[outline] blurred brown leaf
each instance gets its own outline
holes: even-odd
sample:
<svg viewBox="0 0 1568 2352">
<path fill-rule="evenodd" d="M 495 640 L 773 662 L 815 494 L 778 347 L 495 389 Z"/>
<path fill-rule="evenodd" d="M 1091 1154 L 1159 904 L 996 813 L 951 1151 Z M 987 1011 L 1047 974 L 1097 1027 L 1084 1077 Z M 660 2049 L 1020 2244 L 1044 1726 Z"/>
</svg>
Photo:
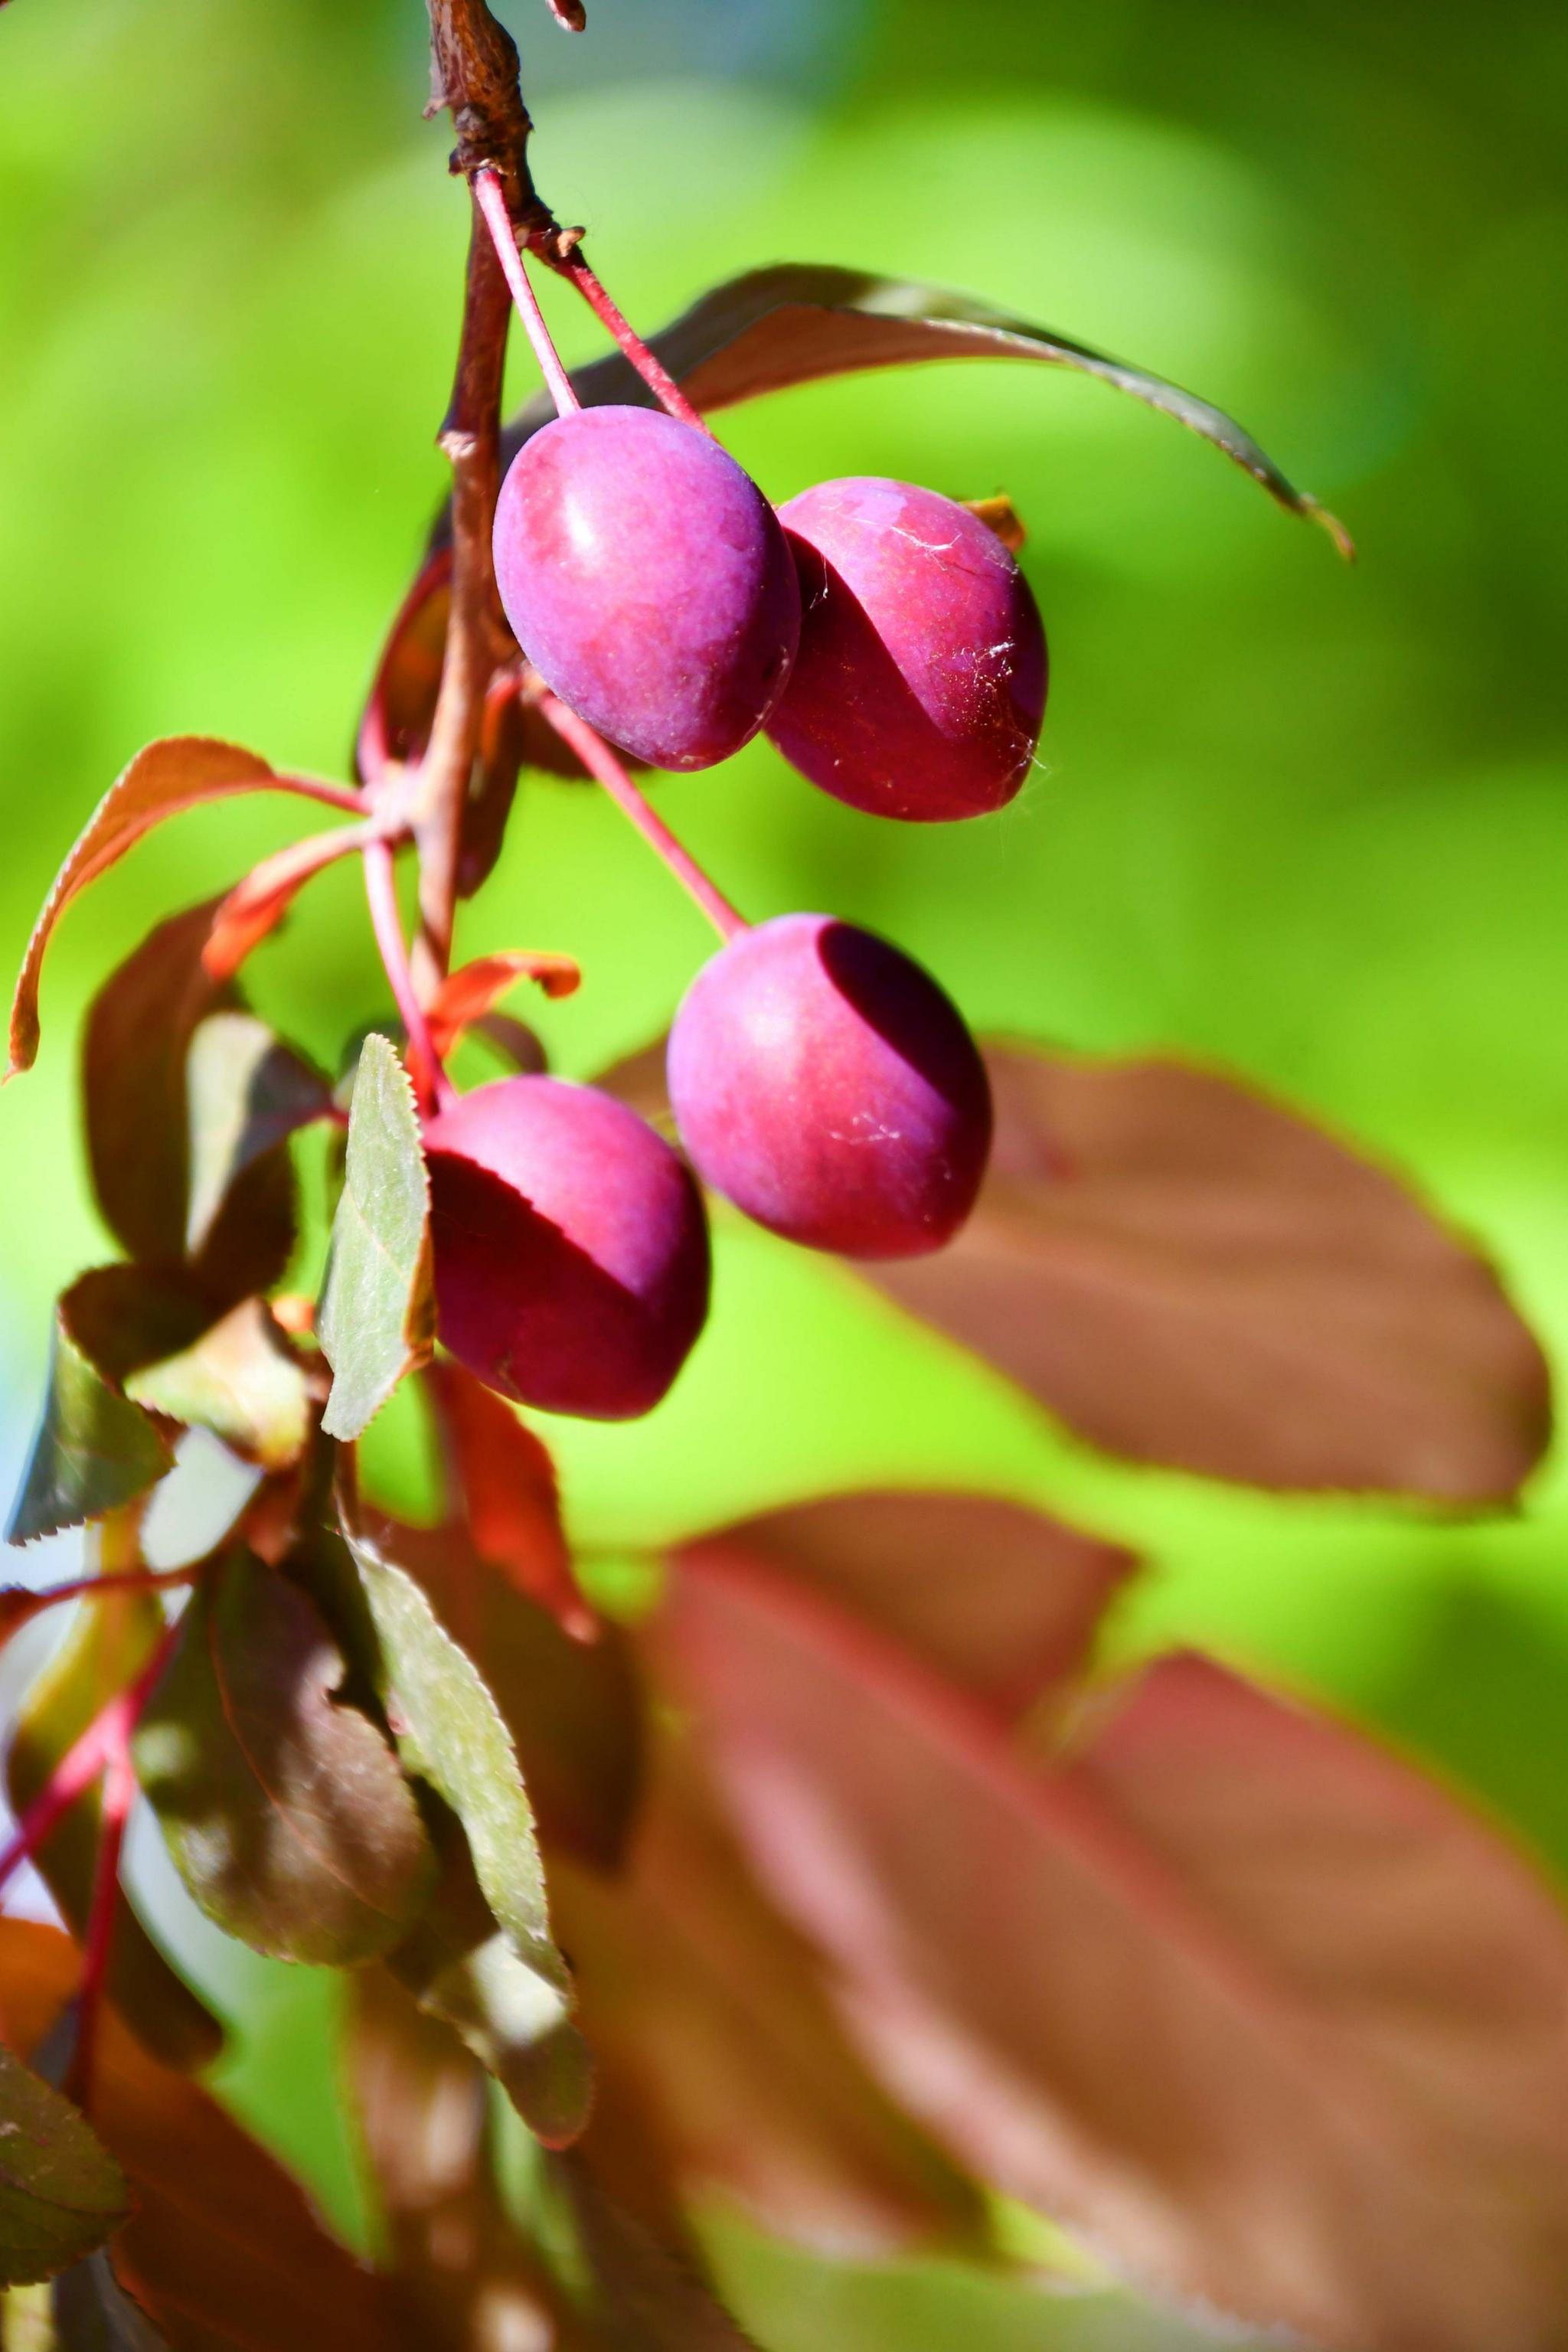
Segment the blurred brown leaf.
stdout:
<svg viewBox="0 0 1568 2352">
<path fill-rule="evenodd" d="M 1568 1918 L 1519 1857 L 1433 1785 L 1360 1737 L 1191 1658 L 1157 1664 L 1066 1767 L 1033 1767 L 981 1709 L 877 1632 L 770 1572 L 686 1562 L 658 1638 L 677 1689 L 691 1705 L 744 1845 L 772 1895 L 826 1955 L 845 2028 L 893 2094 L 983 2179 L 1085 2230 L 1153 2287 L 1359 2352 L 1552 2352 L 1568 2336 Z"/>
<path fill-rule="evenodd" d="M 858 1269 L 901 1304 L 984 1356 L 1099 1445 L 1130 1456 L 1272 1487 L 1389 1491 L 1458 1505 L 1503 1502 L 1539 1461 L 1550 1431 L 1550 1381 L 1540 1349 L 1480 1254 L 1451 1233 L 1398 1181 L 1300 1118 L 1226 1078 L 1170 1062 L 1079 1064 L 1025 1047 L 994 1045 L 986 1052 L 997 1113 L 992 1166 L 974 1215 L 953 1244 L 935 1255 Z"/>
<path fill-rule="evenodd" d="M 1135 1564 L 1133 1556 L 1026 1507 L 992 1497 L 934 1492 L 871 1492 L 826 1498 L 765 1514 L 705 1538 L 682 1554 L 699 1564 L 735 1555 L 762 1562 L 883 1628 L 918 1656 L 1009 1720 L 1081 1670 L 1106 1610 Z"/>
<path fill-rule="evenodd" d="M 665 1740 L 626 1873 L 615 1880 L 570 1867 L 552 1871 L 552 1894 L 561 1934 L 575 1971 L 584 2029 L 597 2058 L 598 2095 L 584 2152 L 624 2206 L 668 2231 L 668 2215 L 648 2207 L 661 2179 L 672 2174 L 678 2202 L 719 2189 L 742 2203 L 760 2225 L 835 2255 L 870 2260 L 919 2250 L 972 2251 L 984 2237 L 979 2196 L 875 2084 L 834 2016 L 812 1951 L 760 1893 L 688 1754 Z"/>
<path fill-rule="evenodd" d="M 204 2091 L 145 2057 L 110 2012 L 101 2020 L 95 2070 L 94 2125 L 125 2171 L 136 2197 L 136 2210 L 112 2243 L 113 2259 L 125 2284 L 177 2352 L 300 2352 L 319 2346 L 347 2352 L 403 2352 L 390 2292 L 321 2230 L 300 2190 Z M 11 1919 L 0 1921 L 0 2037 L 21 2053 L 36 2048 L 75 1989 L 79 1963 L 70 1943 L 53 1929 Z"/>
</svg>

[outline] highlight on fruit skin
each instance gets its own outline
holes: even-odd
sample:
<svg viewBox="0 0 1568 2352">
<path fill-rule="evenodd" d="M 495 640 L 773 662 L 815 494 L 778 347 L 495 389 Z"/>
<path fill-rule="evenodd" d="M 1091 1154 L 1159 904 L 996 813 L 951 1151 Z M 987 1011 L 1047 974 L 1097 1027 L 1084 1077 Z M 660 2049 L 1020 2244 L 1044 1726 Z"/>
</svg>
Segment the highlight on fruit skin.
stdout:
<svg viewBox="0 0 1568 2352">
<path fill-rule="evenodd" d="M 705 432 L 657 411 L 606 405 L 563 415 L 531 436 L 512 463 L 500 494 L 493 538 L 498 586 L 510 625 L 525 654 L 559 698 L 625 751 L 659 769 L 697 770 L 727 758 L 752 738 L 770 716 L 791 672 L 799 632 L 799 593 L 794 563 L 775 512 L 743 469 Z"/>
<path fill-rule="evenodd" d="M 428 1121 L 424 1139 L 430 1180 L 438 1337 L 468 1369 L 503 1395 L 538 1409 L 600 1420 L 631 1419 L 648 1412 L 670 1388 L 706 1320 L 710 1261 L 706 1215 L 700 1191 L 680 1158 L 637 1113 L 597 1089 L 552 1077 L 521 1075 L 478 1087 Z"/>
<path fill-rule="evenodd" d="M 802 1244 L 864 1259 L 929 1254 L 952 1239 L 973 1208 L 989 1154 L 993 1114 L 985 1067 L 961 1016 L 935 981 L 901 951 L 868 931 L 825 915 L 790 914 L 739 934 L 697 974 L 675 1018 L 667 1057 L 670 1097 L 682 1142 L 700 1177 L 761 1224 Z"/>
<path fill-rule="evenodd" d="M 1039 740 L 1047 685 L 1047 649 L 1037 605 L 1011 551 L 978 515 L 933 491 L 879 477 L 830 480 L 806 490 L 780 509 L 800 575 L 801 639 L 790 683 L 767 728 L 771 740 L 800 772 L 838 799 L 867 812 L 915 822 L 949 821 L 991 813 L 1014 798 L 1029 769 Z"/>
</svg>

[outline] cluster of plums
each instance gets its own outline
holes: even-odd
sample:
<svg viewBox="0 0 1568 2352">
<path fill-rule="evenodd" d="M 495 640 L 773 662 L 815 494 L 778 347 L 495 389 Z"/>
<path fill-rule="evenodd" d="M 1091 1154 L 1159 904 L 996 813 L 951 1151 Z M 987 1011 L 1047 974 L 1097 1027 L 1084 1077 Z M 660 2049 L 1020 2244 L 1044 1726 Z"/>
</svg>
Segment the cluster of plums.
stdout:
<svg viewBox="0 0 1568 2352">
<path fill-rule="evenodd" d="M 511 1077 L 470 1092 L 427 1123 L 440 1337 L 457 1356 L 503 1394 L 546 1410 L 614 1420 L 646 1412 L 666 1392 L 700 1329 L 709 1302 L 709 1238 L 697 1175 L 764 1226 L 805 1245 L 863 1258 L 910 1256 L 942 1246 L 972 1209 L 990 1150 L 991 1103 L 984 1065 L 960 1014 L 929 974 L 882 939 L 829 917 L 793 913 L 740 932 L 698 974 L 678 1013 L 668 1048 L 669 1092 L 685 1161 L 633 1110 L 597 1089 L 543 1076 Z M 822 483 L 775 512 L 746 473 L 701 429 L 645 408 L 603 407 L 562 415 L 526 442 L 504 482 L 494 525 L 497 581 L 517 641 L 552 692 L 623 751 L 661 770 L 700 769 L 730 756 L 762 729 L 808 779 L 855 807 L 910 821 L 952 820 L 1001 808 L 1023 782 L 1038 739 L 1047 682 L 1045 637 L 1036 603 L 1009 550 L 972 511 L 926 489 L 875 478 Z"/>
</svg>

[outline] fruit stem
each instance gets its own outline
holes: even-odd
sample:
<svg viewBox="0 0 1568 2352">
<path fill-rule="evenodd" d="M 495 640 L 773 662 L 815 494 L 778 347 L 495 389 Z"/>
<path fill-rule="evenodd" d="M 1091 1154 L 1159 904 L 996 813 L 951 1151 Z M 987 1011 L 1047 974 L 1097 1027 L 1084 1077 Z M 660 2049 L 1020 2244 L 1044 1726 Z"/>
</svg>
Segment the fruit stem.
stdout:
<svg viewBox="0 0 1568 2352">
<path fill-rule="evenodd" d="M 718 888 L 637 789 L 616 754 L 595 729 L 548 691 L 540 698 L 538 707 L 542 716 L 646 838 L 727 942 L 748 928 L 745 919 Z"/>
<path fill-rule="evenodd" d="M 523 263 L 501 182 L 494 171 L 486 167 L 474 174 L 473 195 L 492 237 L 500 263 L 522 324 L 559 415 L 575 414 L 582 405 L 553 344 Z"/>
<path fill-rule="evenodd" d="M 363 853 L 365 887 L 375 940 L 407 1039 L 409 1072 L 423 1111 L 446 1108 L 458 1097 L 435 1048 L 426 1017 L 415 987 L 396 898 L 393 852 L 384 841 L 367 844 Z"/>
<path fill-rule="evenodd" d="M 648 346 L 637 334 L 578 247 L 563 253 L 547 246 L 542 256 L 552 269 L 574 285 L 665 410 L 676 419 L 710 434 L 710 426 Z"/>
<path fill-rule="evenodd" d="M 0 1853 L 0 1892 L 23 1863 L 36 1853 L 116 1755 L 128 1752 L 131 1738 L 165 1665 L 181 1627 L 177 1620 L 166 1632 L 137 1679 L 106 1704 L 55 1767 L 40 1792 L 25 1810 L 10 1840 Z"/>
<path fill-rule="evenodd" d="M 364 794 L 360 791 L 295 772 L 277 774 L 276 782 L 279 788 L 347 814 L 363 816 L 366 814 L 367 804 Z"/>
</svg>

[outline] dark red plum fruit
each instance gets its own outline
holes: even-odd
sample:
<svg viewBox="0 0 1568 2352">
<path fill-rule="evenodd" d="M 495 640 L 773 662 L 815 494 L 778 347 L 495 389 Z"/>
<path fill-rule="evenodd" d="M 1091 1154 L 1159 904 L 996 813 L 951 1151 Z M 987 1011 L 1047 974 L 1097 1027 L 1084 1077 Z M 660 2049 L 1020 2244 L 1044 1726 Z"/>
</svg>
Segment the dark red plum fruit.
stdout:
<svg viewBox="0 0 1568 2352">
<path fill-rule="evenodd" d="M 978 517 L 933 491 L 880 478 L 852 478 L 818 484 L 781 509 L 799 572 L 802 615 L 799 648 L 788 687 L 767 728 L 771 739 L 795 767 L 829 793 L 863 811 L 905 820 L 944 821 L 987 814 L 1012 800 L 1028 771 L 1038 740 L 1047 694 L 1047 652 L 1037 604 L 1011 552 Z"/>
<path fill-rule="evenodd" d="M 595 1089 L 545 1076 L 525 1075 L 482 1086 L 430 1120 L 424 1134 L 430 1175 L 438 1337 L 468 1369 L 502 1395 L 543 1410 L 603 1420 L 629 1419 L 651 1410 L 670 1386 L 706 1319 L 710 1245 L 699 1189 L 677 1153 L 628 1108 Z"/>
<path fill-rule="evenodd" d="M 760 1223 L 798 1243 L 858 1258 L 908 1257 L 941 1248 L 968 1216 L 984 1173 L 991 1139 L 991 1100 L 984 1066 L 959 1013 L 931 978 L 899 950 L 867 931 L 826 916 L 795 913 L 739 934 L 698 973 L 680 1007 L 668 1042 L 668 1088 L 681 1138 L 699 1175 Z"/>
<path fill-rule="evenodd" d="M 799 632 L 799 596 L 794 562 L 773 510 L 743 469 L 705 432 L 658 412 L 616 405 L 559 416 L 526 441 L 505 478 L 497 509 L 493 548 L 501 602 L 521 648 L 559 698 L 622 748 L 656 767 L 673 770 L 705 768 L 736 751 L 765 723 L 787 681 Z"/>
</svg>

